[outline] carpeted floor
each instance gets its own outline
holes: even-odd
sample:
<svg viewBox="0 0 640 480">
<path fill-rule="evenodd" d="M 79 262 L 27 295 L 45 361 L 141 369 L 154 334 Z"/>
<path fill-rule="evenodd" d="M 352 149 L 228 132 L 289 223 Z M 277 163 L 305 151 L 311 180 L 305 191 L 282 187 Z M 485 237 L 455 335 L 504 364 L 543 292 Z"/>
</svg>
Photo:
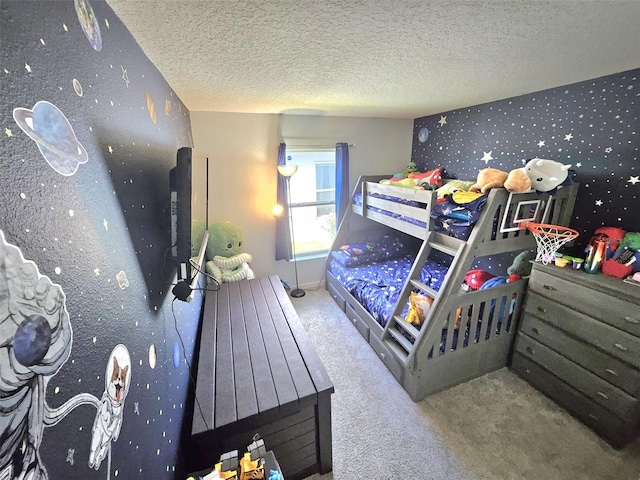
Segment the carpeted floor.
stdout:
<svg viewBox="0 0 640 480">
<path fill-rule="evenodd" d="M 420 402 L 414 403 L 322 287 L 316 291 L 308 290 L 306 296 L 292 301 L 335 385 L 335 393 L 332 397 L 333 473 L 309 477 L 314 480 L 407 479 L 453 479 L 476 480 L 484 479 L 605 480 L 640 480 L 640 441 L 620 451 L 614 449 L 558 406 L 507 369 L 501 370 L 433 395 Z"/>
</svg>

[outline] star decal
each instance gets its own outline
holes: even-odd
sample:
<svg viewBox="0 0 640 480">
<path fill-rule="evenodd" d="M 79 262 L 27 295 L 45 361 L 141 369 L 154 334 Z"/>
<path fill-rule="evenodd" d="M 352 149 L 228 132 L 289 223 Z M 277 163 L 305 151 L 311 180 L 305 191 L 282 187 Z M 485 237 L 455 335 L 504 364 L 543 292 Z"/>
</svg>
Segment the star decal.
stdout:
<svg viewBox="0 0 640 480">
<path fill-rule="evenodd" d="M 130 82 L 128 78 L 128 75 L 126 70 L 121 64 L 122 76 L 123 80 L 124 80 L 127 87 L 128 88 Z"/>
<path fill-rule="evenodd" d="M 107 230 L 108 232 L 108 223 L 106 219 L 103 220 L 103 225 L 106 231 Z"/>
<path fill-rule="evenodd" d="M 113 149 L 109 144 L 108 149 L 109 153 L 113 153 Z"/>
<path fill-rule="evenodd" d="M 492 151 L 488 152 L 484 152 L 483 150 L 483 156 L 480 160 L 485 162 L 485 165 L 489 163 L 488 162 L 489 160 L 493 160 L 493 159 L 492 155 L 491 157 Z"/>
<path fill-rule="evenodd" d="M 630 179 L 626 182 L 629 183 L 630 183 L 634 185 L 639 182 L 640 182 L 640 176 L 630 176 Z"/>
<path fill-rule="evenodd" d="M 25 64 L 25 70 L 29 73 L 33 72 L 32 71 L 30 65 L 29 66 L 26 62 Z"/>
<path fill-rule="evenodd" d="M 441 127 L 446 124 L 447 124 L 446 118 L 448 117 L 441 115 L 441 117 L 438 123 L 439 123 L 440 127 Z"/>
<path fill-rule="evenodd" d="M 610 153 L 612 152 L 612 148 L 611 147 L 607 147 L 605 150 L 606 153 Z"/>
<path fill-rule="evenodd" d="M 100 271 L 99 268 L 95 268 L 94 271 L 95 276 L 99 276 L 100 275 Z"/>
<path fill-rule="evenodd" d="M 570 141 L 573 137 L 574 136 L 570 133 L 566 135 L 565 134 L 564 140 Z"/>
<path fill-rule="evenodd" d="M 582 163 L 581 162 L 577 162 L 575 166 L 578 168 L 582 166 Z"/>
<path fill-rule="evenodd" d="M 5 133 L 7 137 L 12 137 L 13 135 L 11 130 L 7 128 L 6 130 L 5 128 Z"/>
<path fill-rule="evenodd" d="M 602 200 L 596 200 L 595 203 L 596 206 L 602 206 L 603 204 Z"/>
<path fill-rule="evenodd" d="M 537 145 L 538 147 L 542 147 L 545 146 L 545 141 L 539 141 Z"/>
</svg>

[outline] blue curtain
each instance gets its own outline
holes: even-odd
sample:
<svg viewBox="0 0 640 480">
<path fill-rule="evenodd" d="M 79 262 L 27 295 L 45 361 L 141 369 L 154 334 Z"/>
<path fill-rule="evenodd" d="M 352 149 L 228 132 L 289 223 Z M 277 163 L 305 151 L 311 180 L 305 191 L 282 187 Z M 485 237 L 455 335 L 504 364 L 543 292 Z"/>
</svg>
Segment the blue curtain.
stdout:
<svg viewBox="0 0 640 480">
<path fill-rule="evenodd" d="M 276 235 L 275 260 L 290 260 L 293 258 L 291 244 L 291 236 L 289 216 L 288 193 L 288 184 L 286 178 L 280 175 L 276 168 L 277 182 L 277 203 L 285 208 L 282 215 L 276 219 Z M 286 143 L 280 143 L 278 153 L 278 161 L 277 165 L 282 165 L 286 164 Z"/>
<path fill-rule="evenodd" d="M 336 228 L 338 228 L 350 203 L 349 198 L 349 147 L 347 143 L 336 143 L 336 166 L 335 170 L 336 174 L 335 204 L 336 214 Z"/>
</svg>

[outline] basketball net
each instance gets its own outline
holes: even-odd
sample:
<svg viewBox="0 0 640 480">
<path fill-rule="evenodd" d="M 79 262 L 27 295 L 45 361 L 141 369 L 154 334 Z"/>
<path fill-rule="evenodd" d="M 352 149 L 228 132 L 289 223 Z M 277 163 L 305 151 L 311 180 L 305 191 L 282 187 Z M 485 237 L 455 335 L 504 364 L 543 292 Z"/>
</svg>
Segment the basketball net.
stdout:
<svg viewBox="0 0 640 480">
<path fill-rule="evenodd" d="M 544 224 L 532 222 L 523 222 L 524 226 L 534 235 L 537 245 L 537 251 L 535 260 L 541 262 L 546 265 L 554 261 L 556 252 L 566 243 L 571 240 L 578 237 L 579 233 L 575 230 L 559 225 Z"/>
</svg>

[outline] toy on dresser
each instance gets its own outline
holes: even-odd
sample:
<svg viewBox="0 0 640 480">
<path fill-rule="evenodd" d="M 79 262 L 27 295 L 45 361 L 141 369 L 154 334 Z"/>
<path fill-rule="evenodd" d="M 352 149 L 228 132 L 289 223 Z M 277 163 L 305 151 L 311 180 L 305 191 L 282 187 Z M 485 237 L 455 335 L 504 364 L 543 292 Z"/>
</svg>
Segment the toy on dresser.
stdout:
<svg viewBox="0 0 640 480">
<path fill-rule="evenodd" d="M 640 270 L 640 232 L 627 232 L 617 227 L 599 227 L 595 232 L 585 250 L 587 256 L 585 261 L 584 268 L 587 273 L 596 273 L 601 270 L 604 274 L 620 278 L 624 278 Z"/>
</svg>

